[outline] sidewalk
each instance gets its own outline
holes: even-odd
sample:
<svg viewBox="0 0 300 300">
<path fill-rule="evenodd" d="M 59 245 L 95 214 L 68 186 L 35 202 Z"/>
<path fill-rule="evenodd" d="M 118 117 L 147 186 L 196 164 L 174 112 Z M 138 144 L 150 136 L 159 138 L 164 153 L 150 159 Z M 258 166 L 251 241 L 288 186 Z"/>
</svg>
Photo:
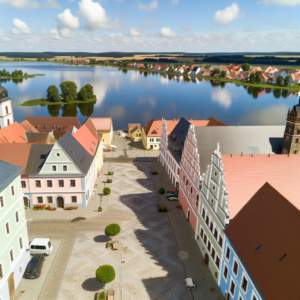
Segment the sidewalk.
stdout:
<svg viewBox="0 0 300 300">
<path fill-rule="evenodd" d="M 192 292 L 194 299 L 213 300 L 222 300 L 224 298 L 220 289 L 216 283 L 209 269 L 204 263 L 204 259 L 194 237 L 195 235 L 182 210 L 175 207 L 180 205 L 179 201 L 169 201 L 166 199 L 166 195 L 162 195 L 160 200 L 162 205 L 168 207 L 168 216 L 173 229 L 179 252 L 187 277 L 191 277 L 196 287 Z M 175 189 L 168 175 L 162 165 L 157 161 L 152 163 L 152 169 L 159 172 L 158 173 L 156 181 L 157 190 L 161 185 L 161 179 L 162 181 L 162 186 L 167 190 Z M 214 292 L 210 292 L 210 288 L 214 288 Z"/>
</svg>

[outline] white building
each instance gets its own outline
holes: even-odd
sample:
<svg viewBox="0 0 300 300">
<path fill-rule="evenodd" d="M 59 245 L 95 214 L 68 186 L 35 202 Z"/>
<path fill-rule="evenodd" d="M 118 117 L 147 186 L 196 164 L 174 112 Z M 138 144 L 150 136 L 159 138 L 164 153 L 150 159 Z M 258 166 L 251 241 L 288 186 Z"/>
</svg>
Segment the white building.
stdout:
<svg viewBox="0 0 300 300">
<path fill-rule="evenodd" d="M 0 84 L 0 129 L 1 129 L 13 123 L 14 122 L 12 106 L 11 102 L 11 98 L 8 97 L 8 93 L 6 89 L 2 86 L 1 87 L 1 82 Z"/>
</svg>

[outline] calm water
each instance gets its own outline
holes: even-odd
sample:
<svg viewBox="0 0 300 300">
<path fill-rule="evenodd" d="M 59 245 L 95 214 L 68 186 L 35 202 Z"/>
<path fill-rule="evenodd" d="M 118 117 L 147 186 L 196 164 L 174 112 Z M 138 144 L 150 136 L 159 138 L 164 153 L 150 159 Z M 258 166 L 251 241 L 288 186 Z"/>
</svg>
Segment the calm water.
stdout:
<svg viewBox="0 0 300 300">
<path fill-rule="evenodd" d="M 28 116 L 78 116 L 81 123 L 89 116 L 113 117 L 114 129 L 126 129 L 128 123 L 140 123 L 144 125 L 153 118 L 158 119 L 162 118 L 171 119 L 183 116 L 189 119 L 206 119 L 211 116 L 230 125 L 284 125 L 288 108 L 298 103 L 298 96 L 288 91 L 255 89 L 233 84 L 225 84 L 221 85 L 217 82 L 192 80 L 187 81 L 175 78 L 170 79 L 158 74 L 142 74 L 138 71 L 125 71 L 109 67 L 93 67 L 61 65 L 48 63 L 0 63 L 0 70 L 4 68 L 10 72 L 16 69 L 21 69 L 29 74 L 45 74 L 47 75 L 28 79 L 21 82 L 2 81 L 2 85 L 7 89 L 13 103 L 21 103 L 28 100 L 45 97 L 48 86 L 54 84 L 58 86 L 63 81 L 74 81 L 79 88 L 88 83 L 93 85 L 97 99 L 96 104 L 53 106 L 14 107 L 14 116 L 16 121 L 21 122 Z"/>
</svg>

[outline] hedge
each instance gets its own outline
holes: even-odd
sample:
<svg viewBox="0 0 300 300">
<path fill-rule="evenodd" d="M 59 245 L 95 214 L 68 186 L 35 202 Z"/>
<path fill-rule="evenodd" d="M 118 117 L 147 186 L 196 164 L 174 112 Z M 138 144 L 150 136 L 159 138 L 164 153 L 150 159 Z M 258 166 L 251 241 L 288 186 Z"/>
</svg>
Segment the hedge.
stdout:
<svg viewBox="0 0 300 300">
<path fill-rule="evenodd" d="M 112 179 L 107 179 L 107 182 L 110 183 L 112 182 Z"/>
<path fill-rule="evenodd" d="M 105 235 L 111 237 L 111 236 L 115 236 L 120 233 L 121 229 L 119 225 L 117 224 L 111 224 L 107 226 L 106 225 L 105 231 Z"/>
<path fill-rule="evenodd" d="M 112 282 L 115 278 L 115 271 L 113 267 L 109 265 L 102 265 L 104 266 L 100 266 L 96 271 L 96 279 L 97 279 L 99 283 L 107 283 Z"/>
<path fill-rule="evenodd" d="M 164 195 L 165 193 L 165 189 L 162 187 L 158 189 L 158 193 L 161 195 Z"/>
<path fill-rule="evenodd" d="M 112 171 L 107 173 L 109 174 L 107 175 L 113 175 L 115 173 Z"/>
<path fill-rule="evenodd" d="M 102 208 L 103 207 L 99 206 L 98 211 L 101 212 L 102 212 Z"/>
<path fill-rule="evenodd" d="M 106 299 L 106 295 L 104 291 L 102 291 L 102 292 L 98 294 L 98 296 L 97 300 L 103 300 L 104 299 L 105 300 Z"/>
<path fill-rule="evenodd" d="M 110 188 L 106 187 L 103 189 L 103 194 L 105 195 L 109 195 L 111 192 Z"/>
</svg>

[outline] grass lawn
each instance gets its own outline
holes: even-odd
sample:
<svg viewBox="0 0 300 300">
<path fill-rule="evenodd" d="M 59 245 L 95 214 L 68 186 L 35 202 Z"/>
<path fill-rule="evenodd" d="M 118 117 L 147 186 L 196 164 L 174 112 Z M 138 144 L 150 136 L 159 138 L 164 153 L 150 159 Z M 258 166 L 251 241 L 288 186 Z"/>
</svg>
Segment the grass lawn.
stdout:
<svg viewBox="0 0 300 300">
<path fill-rule="evenodd" d="M 19 79 L 34 78 L 36 76 L 45 76 L 45 74 L 33 74 L 29 75 L 16 77 L 6 76 L 0 76 L 0 78 L 7 79 Z"/>
<path fill-rule="evenodd" d="M 77 100 L 72 102 L 54 102 L 44 101 L 41 99 L 35 99 L 33 100 L 29 100 L 24 102 L 20 104 L 14 104 L 14 106 L 34 106 L 38 105 L 42 106 L 51 105 L 64 105 L 68 104 L 83 103 L 87 103 L 96 102 L 94 99 L 86 101 L 81 101 Z"/>
</svg>

